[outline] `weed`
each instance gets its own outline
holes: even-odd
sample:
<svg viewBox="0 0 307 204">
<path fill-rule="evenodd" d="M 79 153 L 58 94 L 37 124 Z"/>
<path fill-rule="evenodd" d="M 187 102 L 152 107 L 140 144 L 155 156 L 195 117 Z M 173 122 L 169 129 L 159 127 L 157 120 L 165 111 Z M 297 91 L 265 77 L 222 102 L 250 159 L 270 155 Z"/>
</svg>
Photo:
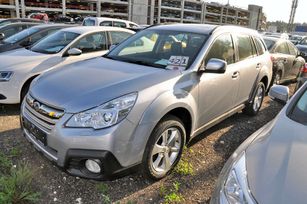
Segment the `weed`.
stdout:
<svg viewBox="0 0 307 204">
<path fill-rule="evenodd" d="M 1 151 L 0 153 L 0 175 L 9 173 L 10 170 L 12 166 L 12 162 L 8 159 L 6 155 L 4 155 Z"/>
<path fill-rule="evenodd" d="M 28 166 L 27 164 L 18 164 L 16 168 L 12 167 L 11 166 L 10 170 L 8 174 L 2 174 L 0 177 L 0 203 L 6 204 L 11 203 L 15 204 L 20 203 L 35 203 L 39 201 L 40 193 L 32 191 L 33 172 Z"/>
<path fill-rule="evenodd" d="M 164 197 L 165 201 L 166 204 L 175 203 L 180 203 L 184 201 L 184 199 L 182 195 L 178 193 L 174 192 L 173 192 L 169 194 Z"/>
<path fill-rule="evenodd" d="M 108 194 L 108 186 L 106 184 L 102 183 L 101 183 L 96 186 L 98 190 L 101 194 L 102 200 L 102 204 L 111 204 L 112 202 Z"/>
<path fill-rule="evenodd" d="M 177 203 L 179 203 L 184 202 L 184 198 L 179 192 L 180 187 L 180 183 L 176 181 L 176 182 L 172 184 L 172 187 L 169 193 L 167 195 L 166 193 L 166 189 L 162 192 L 164 192 L 164 200 L 166 204 Z M 161 190 L 161 188 L 159 189 Z M 159 192 L 161 193 L 161 191 Z"/>
<path fill-rule="evenodd" d="M 162 196 L 166 194 L 166 189 L 164 185 L 162 184 L 159 189 L 159 193 L 161 197 Z"/>
<path fill-rule="evenodd" d="M 183 159 L 181 159 L 175 168 L 175 172 L 181 175 L 192 175 L 194 174 L 194 170 L 193 165 L 189 162 L 188 162 Z"/>
<path fill-rule="evenodd" d="M 11 157 L 17 157 L 21 154 L 21 150 L 17 147 L 15 147 L 11 149 L 10 152 Z"/>
</svg>

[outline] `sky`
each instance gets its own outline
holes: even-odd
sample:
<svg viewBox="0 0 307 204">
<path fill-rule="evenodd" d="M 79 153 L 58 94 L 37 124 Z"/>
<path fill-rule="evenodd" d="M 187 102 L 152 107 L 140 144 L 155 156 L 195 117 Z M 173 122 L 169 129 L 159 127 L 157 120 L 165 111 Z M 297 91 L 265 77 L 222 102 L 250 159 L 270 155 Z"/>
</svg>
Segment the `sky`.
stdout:
<svg viewBox="0 0 307 204">
<path fill-rule="evenodd" d="M 265 13 L 268 19 L 268 21 L 272 21 L 281 20 L 287 22 L 289 21 L 292 2 L 292 0 L 229 0 L 230 5 L 237 6 L 244 8 L 247 8 L 249 4 L 253 4 L 263 6 L 264 13 Z M 298 0 L 298 7 L 296 11 L 295 20 L 295 22 L 300 23 L 302 23 L 306 22 L 307 24 L 307 14 L 306 10 L 307 6 L 307 1 L 305 0 Z M 228 0 L 204 0 L 207 2 L 218 2 L 223 4 L 227 4 Z"/>
</svg>

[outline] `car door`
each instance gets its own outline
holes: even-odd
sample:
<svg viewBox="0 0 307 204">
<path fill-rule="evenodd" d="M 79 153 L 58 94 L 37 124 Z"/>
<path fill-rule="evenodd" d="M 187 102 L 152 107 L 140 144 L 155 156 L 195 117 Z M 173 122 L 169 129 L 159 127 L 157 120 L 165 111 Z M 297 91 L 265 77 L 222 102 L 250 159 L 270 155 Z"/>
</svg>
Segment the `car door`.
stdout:
<svg viewBox="0 0 307 204">
<path fill-rule="evenodd" d="M 237 53 L 238 53 L 236 66 L 239 72 L 240 78 L 240 82 L 238 94 L 236 98 L 236 104 L 241 104 L 247 102 L 250 97 L 254 89 L 258 82 L 258 75 L 262 66 L 262 59 L 257 56 L 257 52 L 252 38 L 249 35 L 243 34 L 233 36 L 236 47 Z"/>
<path fill-rule="evenodd" d="M 274 52 L 279 54 L 279 59 L 278 59 L 280 64 L 283 64 L 283 69 L 282 79 L 287 79 L 291 77 L 291 68 L 293 64 L 294 60 L 294 57 L 290 55 L 289 49 L 286 41 L 283 41 L 277 45 L 274 51 Z"/>
<path fill-rule="evenodd" d="M 296 78 L 299 74 L 300 70 L 303 66 L 304 64 L 303 59 L 299 57 L 299 52 L 298 50 L 292 43 L 288 42 L 288 46 L 289 48 L 290 54 L 294 59 L 290 72 L 290 74 L 289 74 L 291 78 Z"/>
<path fill-rule="evenodd" d="M 106 32 L 95 32 L 97 33 L 92 33 L 84 36 L 71 46 L 70 48 L 76 48 L 81 50 L 83 54 L 76 56 L 68 56 L 67 53 L 68 49 L 64 55 L 65 60 L 63 61 L 61 65 L 64 64 L 68 64 L 80 61 L 97 57 L 101 56 L 107 53 L 108 51 L 107 37 Z"/>
<path fill-rule="evenodd" d="M 237 95 L 240 77 L 237 67 L 235 63 L 235 59 L 234 46 L 231 34 L 222 34 L 215 39 L 206 56 L 204 63 L 206 64 L 210 59 L 215 58 L 225 60 L 227 64 L 226 72 L 222 74 L 208 73 L 204 73 L 200 76 L 199 83 L 199 90 L 198 107 L 199 117 L 198 119 L 199 123 L 199 127 L 211 121 L 231 109 L 235 107 L 235 98 Z"/>
</svg>

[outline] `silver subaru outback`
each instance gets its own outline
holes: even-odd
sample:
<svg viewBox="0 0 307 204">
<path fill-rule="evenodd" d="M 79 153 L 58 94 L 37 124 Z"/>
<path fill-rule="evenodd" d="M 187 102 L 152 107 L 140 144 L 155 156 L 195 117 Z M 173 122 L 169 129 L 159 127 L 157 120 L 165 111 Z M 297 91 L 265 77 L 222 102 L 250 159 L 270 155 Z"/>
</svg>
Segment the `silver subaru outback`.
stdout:
<svg viewBox="0 0 307 204">
<path fill-rule="evenodd" d="M 139 169 L 151 179 L 161 179 L 169 173 L 179 161 L 185 144 L 195 136 L 233 114 L 241 111 L 252 116 L 258 113 L 272 76 L 272 62 L 263 41 L 256 31 L 239 27 L 225 26 L 175 24 L 154 26 L 139 32 L 114 48 L 105 56 L 65 66 L 57 71 L 51 71 L 34 80 L 28 94 L 22 105 L 21 120 L 25 137 L 48 158 L 72 175 L 93 179 L 104 180 L 127 174 L 131 170 Z"/>
</svg>

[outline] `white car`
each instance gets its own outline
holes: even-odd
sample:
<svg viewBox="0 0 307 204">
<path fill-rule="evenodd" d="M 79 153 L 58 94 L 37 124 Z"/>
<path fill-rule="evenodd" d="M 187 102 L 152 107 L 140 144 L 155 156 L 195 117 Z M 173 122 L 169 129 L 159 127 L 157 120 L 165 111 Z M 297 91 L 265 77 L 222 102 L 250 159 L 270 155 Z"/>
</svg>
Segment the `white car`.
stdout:
<svg viewBox="0 0 307 204">
<path fill-rule="evenodd" d="M 133 22 L 125 20 L 112 18 L 100 17 L 86 17 L 83 22 L 82 25 L 85 26 L 109 26 L 125 28 L 134 28 L 139 27 L 139 25 Z"/>
<path fill-rule="evenodd" d="M 80 27 L 75 27 L 63 29 L 43 39 L 28 49 L 22 49 L 6 52 L 0 55 L 0 104 L 16 104 L 21 102 L 21 101 L 28 91 L 30 84 L 34 78 L 47 71 L 61 66 L 104 55 L 108 50 L 112 44 L 117 44 L 134 34 L 134 32 L 126 29 L 110 27 L 90 27 L 78 26 Z"/>
</svg>

